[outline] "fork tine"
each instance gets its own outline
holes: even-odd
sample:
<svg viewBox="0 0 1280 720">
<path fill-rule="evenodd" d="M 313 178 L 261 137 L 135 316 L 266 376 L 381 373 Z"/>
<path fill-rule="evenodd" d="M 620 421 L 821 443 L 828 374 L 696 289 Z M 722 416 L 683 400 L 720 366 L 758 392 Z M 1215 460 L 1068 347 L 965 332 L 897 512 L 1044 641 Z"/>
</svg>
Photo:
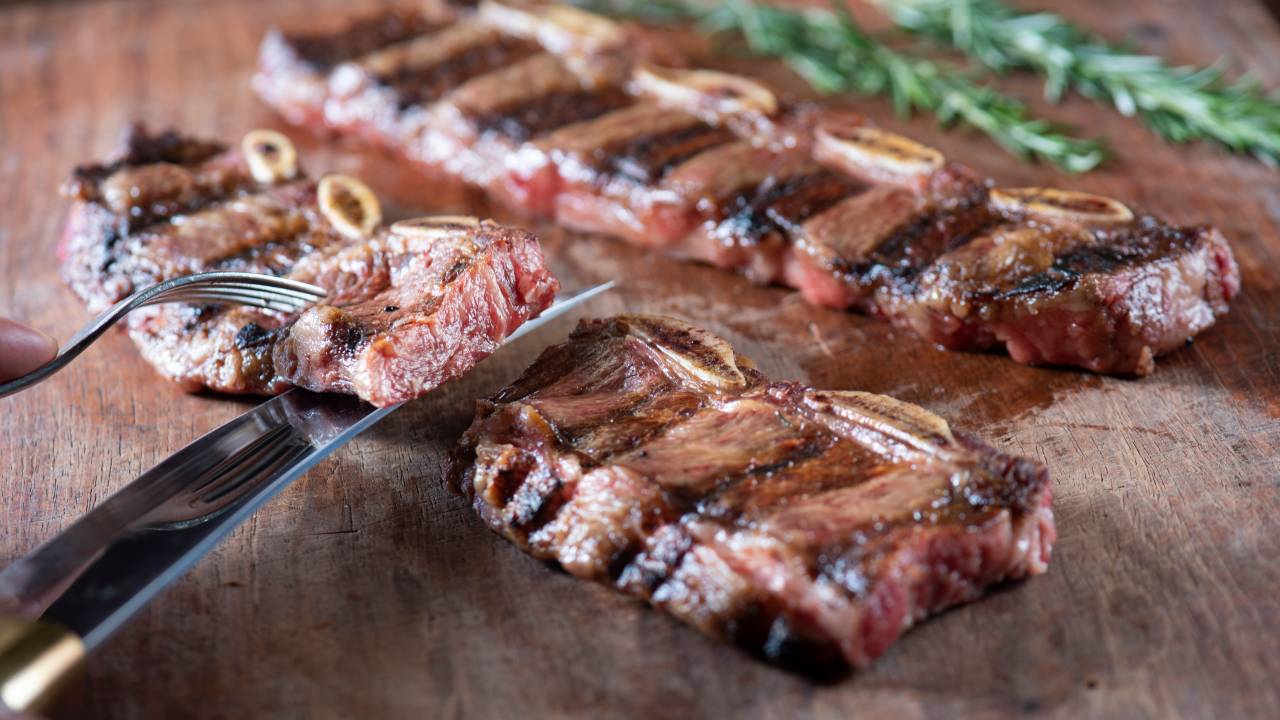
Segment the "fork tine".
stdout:
<svg viewBox="0 0 1280 720">
<path fill-rule="evenodd" d="M 121 300 L 88 323 L 63 346 L 54 360 L 21 377 L 0 384 L 0 397 L 25 389 L 45 379 L 64 367 L 107 330 L 130 312 L 140 307 L 170 302 L 200 302 L 241 304 L 286 313 L 295 313 L 324 299 L 328 293 L 322 288 L 291 279 L 253 273 L 218 271 L 174 278 L 140 290 Z"/>
<path fill-rule="evenodd" d="M 194 305 L 240 305 L 246 307 L 258 307 L 263 310 L 273 310 L 277 313 L 283 313 L 294 314 L 301 310 L 301 306 L 281 302 L 262 299 L 258 297 L 230 297 L 218 295 L 198 295 L 186 297 L 175 297 L 164 302 L 187 302 Z"/>
<path fill-rule="evenodd" d="M 325 295 L 289 287 L 280 287 L 249 283 L 237 282 L 229 282 L 206 286 L 212 289 L 231 289 L 270 293 L 274 295 L 296 298 L 308 302 L 314 302 L 318 299 L 323 298 Z"/>
<path fill-rule="evenodd" d="M 247 286 L 256 288 L 269 287 L 288 293 L 310 298 L 323 297 L 327 294 L 323 288 L 291 279 L 265 275 L 256 276 L 237 273 L 228 273 L 209 278 L 208 284 L 212 286 Z"/>
<path fill-rule="evenodd" d="M 273 289 L 310 298 L 324 297 L 327 293 L 323 288 L 295 280 L 270 275 L 239 272 L 218 271 L 188 276 L 169 281 L 169 289 L 204 287 L 241 286 L 249 287 L 253 289 Z"/>
<path fill-rule="evenodd" d="M 217 295 L 243 297 L 252 297 L 272 299 L 299 304 L 310 304 L 316 301 L 314 297 L 283 293 L 271 288 L 259 288 L 244 286 L 193 287 L 179 288 L 157 296 L 152 299 L 175 297 L 193 294 Z"/>
<path fill-rule="evenodd" d="M 171 301 L 175 298 L 186 297 L 195 292 L 218 293 L 230 300 L 245 298 L 267 298 L 296 305 L 312 304 L 326 296 L 322 288 L 286 279 L 269 276 L 255 276 L 242 273 L 216 273 L 189 277 L 187 282 L 176 284 L 148 299 L 147 304 L 165 301 Z"/>
<path fill-rule="evenodd" d="M 155 304 L 177 302 L 213 302 L 247 304 L 262 306 L 266 305 L 291 309 L 298 309 L 311 303 L 294 298 L 278 296 L 268 293 L 248 291 L 224 290 L 206 288 L 167 293 L 152 299 L 146 304 Z"/>
</svg>

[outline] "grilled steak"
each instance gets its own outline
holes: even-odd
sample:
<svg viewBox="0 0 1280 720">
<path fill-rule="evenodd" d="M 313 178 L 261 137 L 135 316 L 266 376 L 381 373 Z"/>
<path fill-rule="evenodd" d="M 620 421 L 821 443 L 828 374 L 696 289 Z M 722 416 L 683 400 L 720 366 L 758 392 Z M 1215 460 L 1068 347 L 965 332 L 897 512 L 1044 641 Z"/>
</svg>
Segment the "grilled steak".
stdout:
<svg viewBox="0 0 1280 720">
<path fill-rule="evenodd" d="M 467 496 L 487 524 L 534 556 L 647 601 L 713 636 L 730 639 L 771 660 L 811 671 L 868 666 L 907 628 L 944 608 L 976 598 L 996 582 L 1045 572 L 1055 534 L 1047 473 L 1037 462 L 1009 456 L 949 428 L 945 421 L 916 406 L 869 393 L 824 391 L 767 379 L 722 339 L 670 318 L 627 316 L 582 323 L 566 343 L 546 350 L 518 381 L 477 407 L 477 417 L 452 455 L 447 477 L 451 488 Z"/>
<path fill-rule="evenodd" d="M 768 88 L 746 78 L 707 71 L 671 70 L 683 60 L 638 28 L 562 6 L 487 0 L 474 12 L 453 9 L 394 25 L 415 31 L 371 33 L 369 20 L 326 35 L 294 36 L 274 30 L 264 42 L 255 88 L 290 120 L 356 134 L 419 163 L 458 175 L 517 207 L 579 229 L 609 233 L 648 247 L 741 272 L 757 282 L 792 285 L 814 304 L 860 310 L 891 319 L 940 347 L 971 351 L 1003 346 L 1019 362 L 1074 365 L 1105 373 L 1145 375 L 1155 356 L 1183 345 L 1222 315 L 1239 287 L 1239 273 L 1227 241 L 1212 227 L 1174 227 L 1105 198 L 1052 190 L 992 190 L 990 182 L 925 146 L 868 126 L 861 117 L 812 104 L 780 101 Z"/>
<path fill-rule="evenodd" d="M 314 390 L 355 394 L 379 406 L 411 399 L 463 374 L 494 350 L 510 332 L 551 304 L 558 286 L 546 267 L 537 241 L 531 233 L 471 219 L 421 219 L 379 229 L 373 216 L 361 233 L 331 213 L 340 205 L 377 200 L 353 179 L 327 178 L 320 183 L 297 177 L 259 181 L 243 149 L 135 129 L 120 161 L 78 169 L 67 189 L 76 200 L 62 249 L 64 276 L 93 309 L 101 309 L 144 286 L 182 275 L 211 270 L 237 270 L 285 276 L 328 289 L 327 300 L 294 316 L 245 306 L 173 304 L 137 310 L 127 318 L 127 329 L 144 356 L 163 374 L 192 390 L 203 388 L 232 393 L 277 393 L 294 384 Z M 343 193 L 343 181 L 359 192 L 324 205 L 324 185 Z"/>
</svg>

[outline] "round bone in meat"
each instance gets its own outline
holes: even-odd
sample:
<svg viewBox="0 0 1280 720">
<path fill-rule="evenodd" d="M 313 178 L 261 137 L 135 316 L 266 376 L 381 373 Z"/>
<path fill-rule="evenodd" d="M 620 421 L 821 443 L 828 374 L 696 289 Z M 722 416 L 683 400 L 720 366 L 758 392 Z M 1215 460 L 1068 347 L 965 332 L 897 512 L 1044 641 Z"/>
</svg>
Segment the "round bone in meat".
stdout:
<svg viewBox="0 0 1280 720">
<path fill-rule="evenodd" d="M 943 154 L 937 150 L 900 135 L 868 126 L 830 123 L 817 126 L 815 133 L 814 156 L 818 161 L 870 179 L 902 183 L 925 177 L 941 168 L 945 161 Z"/>
<path fill-rule="evenodd" d="M 472 216 L 450 215 L 441 215 L 437 216 L 426 216 L 395 222 L 390 229 L 392 234 L 412 239 L 420 239 L 433 241 L 450 237 L 460 234 L 470 233 L 480 226 L 481 222 L 478 218 Z"/>
<path fill-rule="evenodd" d="M 634 71 L 633 80 L 640 91 L 661 103 L 683 109 L 696 115 L 726 116 L 752 114 L 770 115 L 777 111 L 777 101 L 773 93 L 763 85 L 746 77 L 716 71 L 663 68 L 651 65 L 638 65 Z"/>
<path fill-rule="evenodd" d="M 381 222 L 382 215 L 379 201 L 370 188 L 362 182 L 349 176 L 337 174 L 330 174 L 321 179 L 318 188 L 318 205 L 325 218 L 343 235 L 356 239 L 370 236 Z"/>
<path fill-rule="evenodd" d="M 256 129 L 247 133 L 242 140 L 241 147 L 252 177 L 259 183 L 272 184 L 293 179 L 298 174 L 297 151 L 289 138 L 277 131 L 266 129 Z"/>
<path fill-rule="evenodd" d="M 555 4 L 542 5 L 501 2 L 487 0 L 480 5 L 479 18 L 491 26 L 505 33 L 534 40 L 553 53 L 596 53 L 622 46 L 626 41 L 626 33 L 619 24 L 605 17 L 570 6 Z"/>
<path fill-rule="evenodd" d="M 1102 196 L 1081 192 L 1039 187 L 997 188 L 992 190 L 990 196 L 991 207 L 1002 213 L 1024 215 L 1048 222 L 1071 222 L 1089 225 L 1126 223 L 1133 220 L 1134 215 L 1128 207 L 1116 200 Z"/>
</svg>

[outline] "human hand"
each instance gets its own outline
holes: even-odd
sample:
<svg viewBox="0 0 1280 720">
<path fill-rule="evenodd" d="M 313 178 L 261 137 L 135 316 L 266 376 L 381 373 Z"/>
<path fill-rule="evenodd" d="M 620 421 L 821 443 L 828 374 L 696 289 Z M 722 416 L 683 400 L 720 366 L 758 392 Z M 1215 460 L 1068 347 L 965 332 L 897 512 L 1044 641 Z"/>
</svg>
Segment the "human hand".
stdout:
<svg viewBox="0 0 1280 720">
<path fill-rule="evenodd" d="M 0 317 L 0 382 L 10 380 L 26 374 L 40 367 L 54 358 L 58 350 L 57 343 L 53 338 L 19 323 Z"/>
</svg>

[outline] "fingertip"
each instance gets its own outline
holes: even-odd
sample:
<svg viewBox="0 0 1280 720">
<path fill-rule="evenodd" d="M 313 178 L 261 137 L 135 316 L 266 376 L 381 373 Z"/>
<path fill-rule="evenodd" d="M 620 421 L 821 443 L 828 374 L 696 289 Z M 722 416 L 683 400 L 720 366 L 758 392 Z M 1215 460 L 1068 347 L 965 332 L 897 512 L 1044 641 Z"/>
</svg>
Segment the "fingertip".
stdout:
<svg viewBox="0 0 1280 720">
<path fill-rule="evenodd" d="M 0 379 L 18 377 L 36 369 L 53 359 L 58 351 L 57 341 L 52 337 L 42 332 L 13 321 L 0 318 Z"/>
<path fill-rule="evenodd" d="M 43 342 L 43 347 L 41 351 L 45 358 L 44 362 L 51 360 L 56 356 L 59 350 L 59 344 L 56 338 L 37 329 L 32 328 L 33 333 Z"/>
</svg>

